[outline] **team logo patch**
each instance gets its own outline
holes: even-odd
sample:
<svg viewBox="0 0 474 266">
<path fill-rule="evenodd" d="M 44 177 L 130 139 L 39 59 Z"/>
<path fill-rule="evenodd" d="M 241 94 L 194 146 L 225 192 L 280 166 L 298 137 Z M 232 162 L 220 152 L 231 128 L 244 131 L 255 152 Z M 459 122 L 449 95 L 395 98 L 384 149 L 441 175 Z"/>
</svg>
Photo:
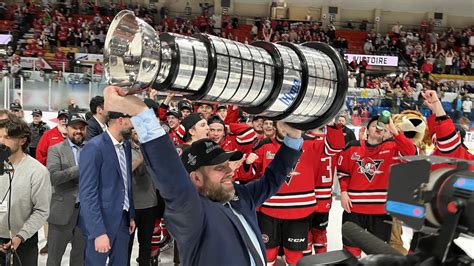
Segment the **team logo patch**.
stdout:
<svg viewBox="0 0 474 266">
<path fill-rule="evenodd" d="M 192 155 L 190 152 L 188 155 L 188 164 L 194 166 L 196 163 L 196 157 L 198 156 Z"/>
<path fill-rule="evenodd" d="M 361 160 L 357 160 L 357 164 L 359 165 L 359 170 L 358 168 L 359 173 L 363 173 L 365 175 L 369 182 L 371 182 L 373 178 L 376 174 L 382 173 L 383 172 L 378 170 L 383 160 L 374 160 L 370 158 L 365 158 Z"/>
<path fill-rule="evenodd" d="M 271 151 L 267 151 L 266 154 L 266 159 L 274 159 L 275 155 L 276 154 L 271 153 Z"/>
<path fill-rule="evenodd" d="M 269 236 L 265 234 L 262 234 L 262 237 L 263 241 L 265 244 L 269 242 Z"/>
<path fill-rule="evenodd" d="M 183 153 L 183 149 L 178 147 L 177 146 L 176 150 L 179 156 L 180 156 L 180 158 Z"/>
<path fill-rule="evenodd" d="M 358 152 L 354 152 L 351 158 L 351 160 L 359 160 L 360 158 L 360 156 L 356 153 Z"/>
</svg>

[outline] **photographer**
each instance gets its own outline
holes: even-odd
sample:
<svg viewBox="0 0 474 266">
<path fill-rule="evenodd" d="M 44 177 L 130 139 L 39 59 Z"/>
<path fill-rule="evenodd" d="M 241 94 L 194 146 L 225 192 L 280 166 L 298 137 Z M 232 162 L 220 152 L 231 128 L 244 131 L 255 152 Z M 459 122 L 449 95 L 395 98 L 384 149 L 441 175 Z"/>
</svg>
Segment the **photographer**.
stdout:
<svg viewBox="0 0 474 266">
<path fill-rule="evenodd" d="M 34 109 L 32 112 L 33 120 L 33 122 L 29 123 L 29 127 L 31 132 L 31 142 L 29 146 L 29 149 L 28 154 L 34 158 L 35 158 L 37 145 L 40 139 L 44 133 L 45 132 L 51 128 L 43 121 L 42 120 L 42 111 L 38 109 Z"/>
<path fill-rule="evenodd" d="M 10 173 L 4 173 L 0 178 L 0 265 L 4 264 L 6 260 L 5 253 L 12 249 L 18 254 L 14 256 L 14 265 L 38 265 L 38 230 L 45 224 L 49 214 L 51 193 L 51 184 L 48 170 L 36 160 L 24 152 L 30 141 L 30 131 L 26 122 L 17 118 L 11 117 L 0 121 L 0 144 L 5 146 L 2 153 L 9 157 L 2 160 L 8 160 L 14 170 Z M 10 150 L 10 155 L 6 154 Z"/>
</svg>

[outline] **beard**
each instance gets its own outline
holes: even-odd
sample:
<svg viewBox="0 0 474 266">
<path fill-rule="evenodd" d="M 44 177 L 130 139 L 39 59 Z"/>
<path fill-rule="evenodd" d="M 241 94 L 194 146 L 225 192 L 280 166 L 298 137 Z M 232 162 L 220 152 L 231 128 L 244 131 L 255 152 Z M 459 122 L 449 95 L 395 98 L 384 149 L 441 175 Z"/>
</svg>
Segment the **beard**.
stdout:
<svg viewBox="0 0 474 266">
<path fill-rule="evenodd" d="M 79 146 L 83 144 L 84 140 L 84 135 L 81 133 L 77 133 L 73 135 L 73 138 L 71 138 L 71 142 L 74 144 Z"/>
<path fill-rule="evenodd" d="M 129 130 L 122 130 L 121 133 L 122 137 L 126 140 L 132 139 L 131 138 L 132 134 L 131 129 Z"/>
<path fill-rule="evenodd" d="M 211 183 L 207 177 L 204 177 L 204 182 L 203 187 L 199 189 L 199 193 L 202 195 L 207 197 L 212 200 L 216 202 L 225 203 L 229 201 L 234 198 L 235 194 L 235 190 L 233 186 L 231 188 L 227 189 L 219 182 L 220 183 Z"/>
</svg>

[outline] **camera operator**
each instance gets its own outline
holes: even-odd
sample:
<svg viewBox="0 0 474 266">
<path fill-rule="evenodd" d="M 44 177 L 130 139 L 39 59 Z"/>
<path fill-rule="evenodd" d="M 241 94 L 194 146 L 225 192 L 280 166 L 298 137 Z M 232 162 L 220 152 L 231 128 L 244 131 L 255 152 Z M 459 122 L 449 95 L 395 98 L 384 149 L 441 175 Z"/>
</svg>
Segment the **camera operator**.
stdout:
<svg viewBox="0 0 474 266">
<path fill-rule="evenodd" d="M 40 139 L 46 131 L 50 129 L 46 122 L 42 121 L 42 111 L 38 109 L 34 109 L 32 112 L 33 120 L 33 122 L 29 123 L 29 127 L 31 131 L 31 142 L 29 146 L 29 150 L 28 154 L 34 158 L 35 158 L 37 145 Z"/>
<path fill-rule="evenodd" d="M 18 118 L 11 117 L 0 121 L 0 144 L 6 145 L 11 151 L 8 161 L 15 170 L 9 174 L 6 173 L 0 176 L 0 266 L 6 261 L 5 252 L 11 248 L 18 254 L 14 256 L 14 265 L 38 265 L 38 230 L 45 224 L 49 214 L 51 193 L 51 186 L 49 173 L 47 169 L 32 157 L 25 153 L 25 149 L 27 148 L 30 141 L 30 130 L 26 122 Z"/>
</svg>

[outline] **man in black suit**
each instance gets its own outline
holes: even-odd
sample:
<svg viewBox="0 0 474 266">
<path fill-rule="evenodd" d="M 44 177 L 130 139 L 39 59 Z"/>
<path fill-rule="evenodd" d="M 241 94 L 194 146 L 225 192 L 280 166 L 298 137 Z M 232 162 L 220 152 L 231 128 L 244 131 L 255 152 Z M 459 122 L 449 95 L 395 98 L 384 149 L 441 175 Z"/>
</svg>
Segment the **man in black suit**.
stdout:
<svg viewBox="0 0 474 266">
<path fill-rule="evenodd" d="M 94 137 L 103 133 L 106 128 L 106 123 L 105 125 L 107 113 L 104 109 L 104 98 L 101 96 L 94 96 L 90 101 L 90 110 L 94 116 L 87 121 L 86 140 L 89 140 Z"/>
<path fill-rule="evenodd" d="M 354 133 L 352 129 L 351 129 L 346 126 L 346 117 L 343 116 L 339 116 L 338 120 L 338 124 L 342 127 L 343 132 L 346 145 L 351 141 L 356 140 L 356 138 Z"/>
</svg>

